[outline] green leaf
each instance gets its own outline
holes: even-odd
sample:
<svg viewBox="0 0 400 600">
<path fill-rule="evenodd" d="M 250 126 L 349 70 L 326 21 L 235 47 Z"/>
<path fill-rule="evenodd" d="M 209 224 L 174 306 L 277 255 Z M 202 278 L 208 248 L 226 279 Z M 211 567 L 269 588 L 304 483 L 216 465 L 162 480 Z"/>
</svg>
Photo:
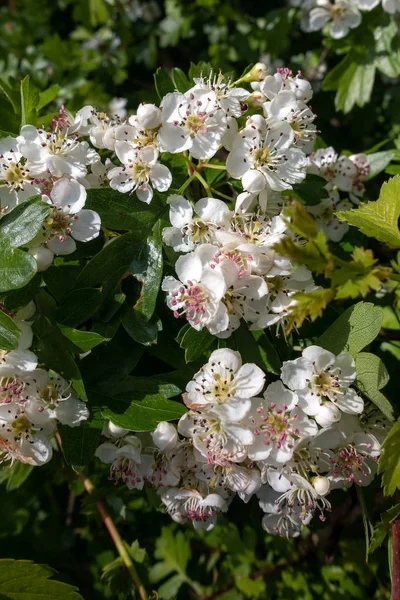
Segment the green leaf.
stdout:
<svg viewBox="0 0 400 600">
<path fill-rule="evenodd" d="M 373 61 L 367 62 L 366 55 L 360 55 L 355 52 L 349 52 L 343 60 L 325 76 L 323 84 L 323 90 L 327 91 L 332 90 L 337 90 L 335 101 L 335 105 L 336 109 L 347 113 L 351 111 L 356 103 L 360 108 L 369 102 L 371 95 L 375 78 L 376 67 Z"/>
<path fill-rule="evenodd" d="M 384 512 L 381 516 L 381 521 L 374 527 L 370 545 L 369 550 L 369 554 L 372 554 L 377 548 L 381 546 L 390 531 L 391 525 L 400 515 L 400 503 Z"/>
<path fill-rule="evenodd" d="M 37 117 L 37 110 L 40 98 L 39 91 L 33 84 L 29 75 L 26 75 L 24 79 L 21 82 L 21 126 L 28 124 L 36 125 Z"/>
<path fill-rule="evenodd" d="M 4 350 L 12 350 L 16 348 L 18 344 L 18 340 L 21 334 L 21 331 L 16 324 L 12 318 L 5 313 L 0 309 L 0 348 Z"/>
<path fill-rule="evenodd" d="M 155 193 L 152 202 L 148 205 L 138 200 L 135 196 L 131 196 L 114 190 L 101 188 L 102 189 L 91 189 L 87 190 L 87 199 L 85 207 L 96 211 L 100 215 L 103 227 L 114 230 L 132 231 L 135 235 L 135 239 L 144 241 L 151 232 L 154 225 L 168 209 L 168 207 L 159 194 Z"/>
<path fill-rule="evenodd" d="M 31 473 L 34 468 L 33 466 L 16 461 L 13 465 L 3 469 L 1 476 L 1 482 L 6 481 L 6 488 L 7 492 L 10 492 L 16 490 L 24 483 Z"/>
<path fill-rule="evenodd" d="M 382 445 L 383 452 L 379 459 L 378 468 L 378 473 L 382 474 L 382 482 L 383 490 L 385 495 L 393 495 L 397 488 L 400 489 L 400 455 L 399 451 L 400 443 L 400 419 L 394 425 Z"/>
<path fill-rule="evenodd" d="M 191 86 L 191 82 L 190 84 L 189 80 L 185 74 L 181 69 L 177 68 L 173 68 L 172 71 L 172 78 L 176 89 L 180 92 L 185 93 Z"/>
<path fill-rule="evenodd" d="M 100 441 L 101 434 L 103 423 L 101 419 L 82 421 L 78 427 L 71 427 L 59 425 L 58 430 L 61 437 L 63 453 L 67 464 L 72 465 L 76 471 L 82 470 L 93 458 Z"/>
<path fill-rule="evenodd" d="M 0 220 L 0 248 L 17 248 L 24 245 L 34 239 L 41 229 L 43 222 L 49 214 L 49 206 L 40 199 L 40 196 L 36 196 L 18 206 Z"/>
<path fill-rule="evenodd" d="M 280 374 L 281 362 L 277 352 L 264 331 L 254 331 L 250 332 L 246 324 L 242 324 L 238 330 L 234 332 L 234 338 L 236 342 L 238 351 L 240 352 L 244 363 L 255 363 L 262 369 L 278 375 Z"/>
<path fill-rule="evenodd" d="M 371 400 L 389 420 L 394 421 L 393 409 L 390 403 L 386 398 L 379 390 L 386 386 L 389 380 L 389 375 L 381 359 L 373 354 L 362 352 L 355 355 L 356 370 L 357 376 L 355 383 L 359 390 Z"/>
<path fill-rule="evenodd" d="M 359 228 L 361 232 L 368 236 L 376 239 L 387 244 L 392 247 L 396 248 L 400 248 L 400 232 L 398 226 L 398 221 L 400 214 L 400 176 L 398 175 L 391 179 L 382 186 L 379 198 L 376 202 L 370 202 L 365 204 L 361 204 L 357 209 L 335 213 L 341 220 Z"/>
<path fill-rule="evenodd" d="M 360 302 L 345 310 L 342 314 L 324 333 L 317 341 L 318 345 L 332 352 L 337 355 L 344 351 L 354 355 L 359 352 L 376 338 L 380 330 L 383 317 L 383 312 L 381 308 L 370 303 Z"/>
<path fill-rule="evenodd" d="M 187 579 L 185 576 L 188 562 L 191 556 L 190 543 L 187 535 L 180 531 L 178 531 L 175 536 L 171 527 L 163 527 L 161 536 L 156 540 L 155 558 L 160 561 L 150 568 L 149 575 L 150 581 L 156 583 L 168 575 L 175 572 L 183 579 Z"/>
<path fill-rule="evenodd" d="M 189 329 L 185 330 L 185 331 L 180 342 L 180 347 L 185 349 L 185 360 L 187 363 L 195 360 L 203 355 L 216 338 L 205 328 L 199 331 L 196 330 L 189 325 Z"/>
<path fill-rule="evenodd" d="M 144 345 L 149 345 L 155 343 L 157 340 L 157 334 L 159 329 L 158 320 L 157 318 L 149 318 L 139 311 L 135 309 L 128 308 L 121 320 L 121 322 L 126 332 L 137 342 Z"/>
<path fill-rule="evenodd" d="M 83 352 L 87 352 L 102 343 L 108 339 L 95 332 L 91 331 L 84 331 L 78 330 L 73 328 L 60 325 L 60 330 L 64 336 L 70 340 L 74 344 Z"/>
<path fill-rule="evenodd" d="M 56 320 L 61 324 L 74 327 L 86 321 L 95 314 L 100 307 L 102 299 L 102 294 L 100 290 L 93 288 L 82 288 L 74 290 L 65 297 L 56 314 Z"/>
<path fill-rule="evenodd" d="M 161 394 L 145 395 L 142 400 L 135 400 L 133 394 L 129 393 L 108 397 L 104 395 L 93 392 L 92 394 L 93 400 L 97 405 L 103 401 L 103 407 L 101 411 L 103 417 L 112 421 L 115 425 L 136 431 L 149 431 L 154 430 L 159 422 L 179 420 L 187 411 L 186 407 L 182 404 L 168 399 Z M 89 391 L 89 399 L 91 394 Z"/>
<path fill-rule="evenodd" d="M 365 179 L 368 181 L 374 178 L 380 173 L 385 170 L 392 160 L 394 156 L 394 151 L 390 150 L 389 151 L 385 151 L 373 153 L 367 155 L 368 162 L 370 169 L 369 176 Z"/>
<path fill-rule="evenodd" d="M 148 318 L 152 316 L 154 312 L 157 298 L 161 283 L 163 267 L 162 250 L 161 236 L 153 237 L 147 238 L 147 244 L 141 248 L 138 254 L 132 262 L 132 273 L 138 281 L 142 283 L 142 288 L 140 297 L 134 308 Z"/>
<path fill-rule="evenodd" d="M 26 252 L 19 249 L 14 250 L 2 248 L 0 251 L 0 292 L 4 292 L 21 288 L 29 282 L 33 278 L 37 271 L 37 264 L 35 259 Z"/>
<path fill-rule="evenodd" d="M 58 84 L 53 84 L 46 90 L 42 92 L 40 92 L 39 97 L 37 108 L 38 111 L 45 107 L 46 106 L 50 103 L 56 98 L 58 94 L 60 89 L 60 85 Z"/>
<path fill-rule="evenodd" d="M 7 600 L 55 600 L 83 600 L 82 596 L 77 592 L 77 588 L 62 582 L 52 580 L 48 579 L 55 575 L 56 571 L 45 565 L 39 565 L 30 561 L 9 559 L 0 559 L 0 598 Z"/>
<path fill-rule="evenodd" d="M 154 81 L 156 90 L 160 100 L 167 94 L 175 91 L 175 86 L 172 80 L 166 72 L 165 70 L 160 67 L 156 71 L 154 75 Z"/>
</svg>

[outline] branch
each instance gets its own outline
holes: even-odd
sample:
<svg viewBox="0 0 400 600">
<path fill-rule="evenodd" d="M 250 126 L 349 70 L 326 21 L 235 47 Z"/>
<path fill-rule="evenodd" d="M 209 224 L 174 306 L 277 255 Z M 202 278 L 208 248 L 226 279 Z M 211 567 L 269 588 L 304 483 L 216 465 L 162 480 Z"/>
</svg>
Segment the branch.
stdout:
<svg viewBox="0 0 400 600">
<path fill-rule="evenodd" d="M 123 563 L 127 569 L 138 591 L 141 600 L 148 600 L 148 595 L 144 587 L 134 566 L 133 562 L 117 529 L 112 519 L 108 513 L 106 508 L 101 500 L 96 500 L 96 507 L 111 537 Z M 77 475 L 81 480 L 88 494 L 92 494 L 95 489 L 91 481 L 81 472 L 77 472 Z"/>
<path fill-rule="evenodd" d="M 392 560 L 392 585 L 391 600 L 400 600 L 400 520 L 399 518 L 395 520 L 392 526 L 393 551 Z"/>
</svg>

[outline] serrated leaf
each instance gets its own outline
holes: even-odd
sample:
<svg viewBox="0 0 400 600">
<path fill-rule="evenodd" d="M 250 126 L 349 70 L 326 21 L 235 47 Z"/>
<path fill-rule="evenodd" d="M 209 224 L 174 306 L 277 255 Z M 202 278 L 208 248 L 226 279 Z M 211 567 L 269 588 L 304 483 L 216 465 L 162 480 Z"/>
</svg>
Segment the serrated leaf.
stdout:
<svg viewBox="0 0 400 600">
<path fill-rule="evenodd" d="M 392 247 L 396 248 L 400 248 L 400 232 L 398 226 L 398 221 L 400 214 L 400 176 L 398 175 L 391 179 L 382 186 L 379 198 L 376 202 L 371 202 L 361 205 L 356 209 L 352 209 L 348 211 L 341 211 L 336 214 L 341 220 L 359 228 L 364 234 L 387 244 Z"/>
<path fill-rule="evenodd" d="M 185 350 L 185 360 L 187 363 L 195 360 L 203 355 L 213 342 L 215 338 L 206 328 L 198 331 L 190 326 L 186 329 L 180 341 L 180 347 Z"/>
<path fill-rule="evenodd" d="M 160 67 L 155 71 L 154 77 L 154 81 L 156 90 L 160 100 L 167 94 L 175 91 L 175 87 L 173 82 L 165 70 Z"/>
<path fill-rule="evenodd" d="M 329 72 L 324 79 L 323 86 L 323 90 L 337 90 L 335 101 L 335 105 L 337 109 L 347 113 L 351 111 L 355 104 L 361 107 L 365 105 L 370 99 L 375 78 L 376 67 L 373 61 L 367 62 L 365 55 L 360 55 L 355 52 L 349 52 L 344 59 Z"/>
<path fill-rule="evenodd" d="M 391 526 L 392 522 L 395 521 L 400 514 L 400 503 L 384 512 L 381 516 L 381 521 L 374 527 L 370 545 L 369 550 L 369 554 L 372 554 L 377 548 L 381 546 L 388 534 Z"/>
<path fill-rule="evenodd" d="M 50 580 L 57 572 L 45 565 L 39 565 L 30 561 L 7 559 L 0 559 L 0 597 L 9 600 L 55 600 L 83 600 L 82 596 L 78 593 L 76 587 L 58 581 Z"/>
<path fill-rule="evenodd" d="M 16 348 L 18 344 L 18 340 L 21 334 L 21 331 L 16 324 L 12 318 L 5 313 L 0 309 L 0 347 L 1 349 L 10 351 Z"/>
<path fill-rule="evenodd" d="M 355 383 L 359 390 L 371 400 L 389 420 L 394 421 L 393 409 L 390 403 L 386 398 L 379 390 L 386 386 L 389 380 L 389 375 L 381 359 L 377 356 L 370 353 L 362 352 L 355 355 L 356 370 L 357 376 Z"/>
<path fill-rule="evenodd" d="M 400 489 L 400 456 L 399 452 L 400 442 L 400 419 L 394 425 L 382 445 L 383 452 L 379 459 L 378 468 L 378 473 L 382 474 L 382 482 L 383 490 L 385 495 L 393 495 L 396 489 Z"/>
<path fill-rule="evenodd" d="M 56 98 L 59 92 L 60 88 L 60 84 L 54 84 L 50 86 L 50 87 L 39 94 L 39 100 L 37 106 L 38 111 L 46 106 Z"/>
<path fill-rule="evenodd" d="M 317 345 L 321 346 L 337 355 L 344 351 L 354 355 L 358 353 L 376 338 L 380 330 L 383 317 L 383 312 L 381 308 L 370 303 L 360 302 L 344 311 L 341 315 L 324 333 L 317 341 Z"/>
<path fill-rule="evenodd" d="M 49 205 L 42 201 L 39 196 L 35 196 L 15 208 L 9 213 L 0 219 L 0 248 L 17 248 L 26 244 L 35 238 L 41 229 L 43 222 L 49 214 Z"/>
<path fill-rule="evenodd" d="M 36 125 L 37 115 L 37 108 L 40 100 L 39 91 L 33 83 L 29 75 L 26 76 L 21 82 L 21 126 L 28 124 Z"/>
<path fill-rule="evenodd" d="M 386 151 L 378 152 L 375 153 L 367 154 L 367 158 L 370 171 L 366 179 L 368 181 L 374 178 L 380 173 L 385 170 L 392 160 L 394 156 L 394 151 L 390 150 Z"/>
</svg>

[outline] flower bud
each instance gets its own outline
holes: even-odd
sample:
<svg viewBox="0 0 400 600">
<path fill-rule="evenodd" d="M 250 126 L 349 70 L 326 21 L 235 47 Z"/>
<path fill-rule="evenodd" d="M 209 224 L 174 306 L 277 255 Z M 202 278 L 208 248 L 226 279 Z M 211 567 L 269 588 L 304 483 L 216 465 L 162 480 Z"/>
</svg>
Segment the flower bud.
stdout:
<svg viewBox="0 0 400 600">
<path fill-rule="evenodd" d="M 114 424 L 110 421 L 109 421 L 104 425 L 102 433 L 105 437 L 110 438 L 110 437 L 114 438 L 118 438 L 122 437 L 130 431 L 128 430 L 120 427 Z"/>
<path fill-rule="evenodd" d="M 53 263 L 54 255 L 51 251 L 46 248 L 42 247 L 35 248 L 31 248 L 28 253 L 36 260 L 37 264 L 37 268 L 38 272 L 42 272 L 48 269 L 51 265 Z"/>
<path fill-rule="evenodd" d="M 152 104 L 141 103 L 137 110 L 137 118 L 141 127 L 145 129 L 153 129 L 158 127 L 161 123 L 161 111 L 158 107 Z"/>
<path fill-rule="evenodd" d="M 267 67 L 264 63 L 258 62 L 253 66 L 251 70 L 242 77 L 241 77 L 239 81 L 249 83 L 255 81 L 262 81 L 268 75 Z"/>
<path fill-rule="evenodd" d="M 247 102 L 248 106 L 252 108 L 261 108 L 264 103 L 266 102 L 266 98 L 263 93 L 259 90 L 256 90 L 252 92 L 252 93 L 248 98 L 246 102 Z"/>
<path fill-rule="evenodd" d="M 339 421 L 341 417 L 341 413 L 339 409 L 331 402 L 326 402 L 321 405 L 318 414 L 314 417 L 317 423 L 322 427 L 326 428 Z"/>
<path fill-rule="evenodd" d="M 330 482 L 328 478 L 323 476 L 318 476 L 314 478 L 312 482 L 313 486 L 316 491 L 320 496 L 324 496 L 328 494 L 330 490 Z"/>
<path fill-rule="evenodd" d="M 154 432 L 151 433 L 152 438 L 155 445 L 161 450 L 165 452 L 169 452 L 176 446 L 178 438 L 177 432 L 174 426 L 167 422 L 160 422 Z"/>
</svg>

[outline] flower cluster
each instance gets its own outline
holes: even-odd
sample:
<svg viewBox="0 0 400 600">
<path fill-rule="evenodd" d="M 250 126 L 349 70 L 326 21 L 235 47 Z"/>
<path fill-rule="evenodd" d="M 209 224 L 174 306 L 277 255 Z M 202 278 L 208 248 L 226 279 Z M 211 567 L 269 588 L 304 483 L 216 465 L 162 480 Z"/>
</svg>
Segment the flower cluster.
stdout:
<svg viewBox="0 0 400 600">
<path fill-rule="evenodd" d="M 380 4 L 386 13 L 394 14 L 400 11 L 400 0 L 394 0 L 292 0 L 291 4 L 300 8 L 299 16 L 301 29 L 306 33 L 318 31 L 325 28 L 331 37 L 335 39 L 339 39 L 345 37 L 351 29 L 357 28 L 362 23 L 362 11 L 371 11 Z"/>
<path fill-rule="evenodd" d="M 247 503 L 254 495 L 265 513 L 261 524 L 268 533 L 296 537 L 317 513 L 322 521 L 331 505 L 326 497 L 331 489 L 370 484 L 376 472 L 376 465 L 386 425 L 384 418 L 364 411 L 364 402 L 352 386 L 356 378 L 355 363 L 351 355 L 344 353 L 337 356 L 317 346 L 309 346 L 298 359 L 283 363 L 280 379 L 269 384 L 264 391 L 265 375 L 256 364 L 243 364 L 239 353 L 228 349 L 215 350 L 207 362 L 188 384 L 183 398 L 188 410 L 176 426 L 162 421 L 151 434 L 134 434 L 109 423 L 103 433 L 109 440 L 98 447 L 96 454 L 103 462 L 111 464 L 110 478 L 117 483 L 122 482 L 130 489 L 141 489 L 146 485 L 155 487 L 167 511 L 176 522 L 192 522 L 196 529 L 211 529 L 215 524 L 218 512 L 225 512 L 235 495 Z"/>
<path fill-rule="evenodd" d="M 368 177 L 370 170 L 367 156 L 363 154 L 339 157 L 332 147 L 317 150 L 310 155 L 307 172 L 319 176 L 327 182 L 324 188 L 328 195 L 317 204 L 306 208 L 314 216 L 316 223 L 324 232 L 327 238 L 335 242 L 340 241 L 349 229 L 349 225 L 335 216 L 335 211 L 346 211 L 359 203 L 365 192 L 363 181 Z"/>
<path fill-rule="evenodd" d="M 29 350 L 32 340 L 32 331 L 29 319 L 33 317 L 36 305 L 32 302 L 27 306 L 11 316 L 21 332 L 18 349 L 8 352 L 0 350 L 0 463 L 11 461 L 11 465 L 16 461 L 36 466 L 44 464 L 51 459 L 53 452 L 51 437 L 58 423 L 72 427 L 78 426 L 80 422 L 88 418 L 88 411 L 86 406 L 76 395 L 67 381 L 56 373 L 39 368 L 37 356 Z"/>
</svg>

